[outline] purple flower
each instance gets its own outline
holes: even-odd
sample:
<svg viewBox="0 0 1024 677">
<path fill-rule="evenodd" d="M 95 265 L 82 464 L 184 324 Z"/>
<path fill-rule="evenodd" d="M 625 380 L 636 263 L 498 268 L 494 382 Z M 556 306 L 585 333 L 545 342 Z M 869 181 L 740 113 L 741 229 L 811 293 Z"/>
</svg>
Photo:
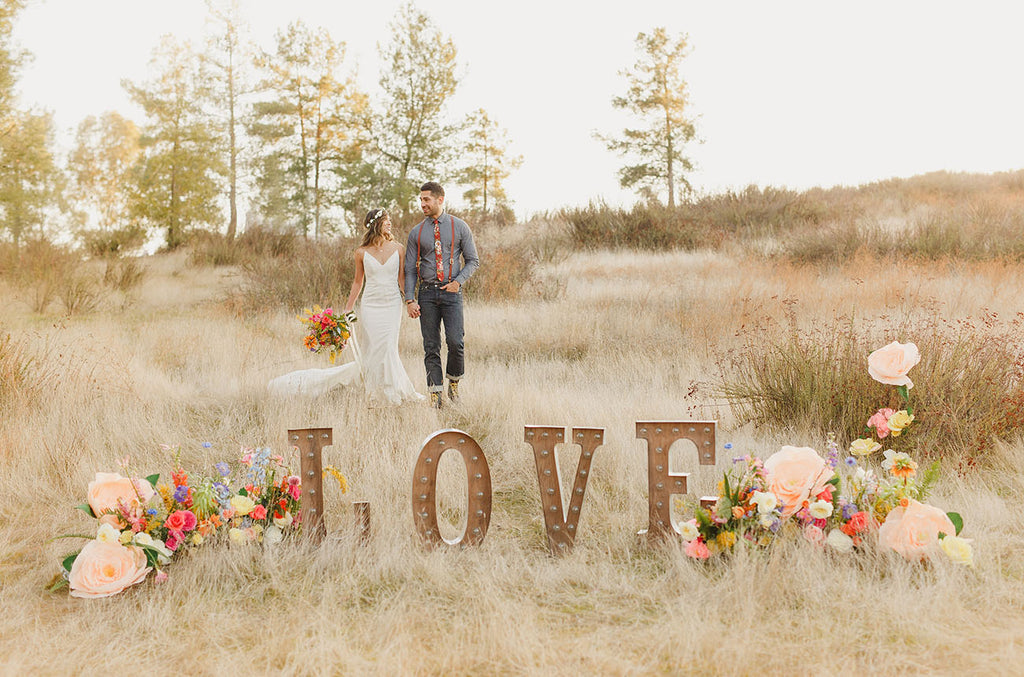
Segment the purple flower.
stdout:
<svg viewBox="0 0 1024 677">
<path fill-rule="evenodd" d="M 853 514 L 857 512 L 857 509 L 855 505 L 850 503 L 844 503 L 841 508 L 842 514 L 844 520 L 849 520 Z"/>
<path fill-rule="evenodd" d="M 857 460 L 852 456 L 848 456 L 845 460 L 845 464 L 849 467 L 853 467 L 857 466 Z"/>
<path fill-rule="evenodd" d="M 181 503 L 185 502 L 189 495 L 189 488 L 184 485 L 176 487 L 173 493 L 173 498 L 175 502 Z"/>
<path fill-rule="evenodd" d="M 223 462 L 218 462 L 214 466 L 221 476 L 226 476 L 230 473 L 230 469 L 227 463 Z"/>
<path fill-rule="evenodd" d="M 733 444 L 730 442 L 728 442 L 724 444 L 723 447 L 725 450 L 730 450 L 733 448 Z"/>
<path fill-rule="evenodd" d="M 202 445 L 202 447 L 206 448 L 210 448 L 212 447 L 212 443 L 208 442 L 203 442 Z"/>
</svg>

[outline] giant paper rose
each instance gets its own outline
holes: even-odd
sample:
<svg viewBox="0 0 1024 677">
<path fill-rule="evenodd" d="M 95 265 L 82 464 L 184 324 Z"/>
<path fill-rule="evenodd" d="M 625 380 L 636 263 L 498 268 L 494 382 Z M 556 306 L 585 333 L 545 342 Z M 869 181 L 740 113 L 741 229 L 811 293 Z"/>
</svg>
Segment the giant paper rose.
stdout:
<svg viewBox="0 0 1024 677">
<path fill-rule="evenodd" d="M 813 448 L 785 446 L 765 461 L 764 465 L 770 490 L 783 504 L 782 517 L 787 517 L 798 511 L 811 496 L 817 496 L 825 487 L 834 474 L 823 458 Z"/>
<path fill-rule="evenodd" d="M 86 544 L 75 560 L 70 571 L 69 582 L 71 596 L 86 598 L 108 597 L 121 592 L 128 587 L 142 581 L 151 570 L 146 564 L 146 557 L 140 548 L 124 546 L 116 542 L 112 543 L 93 540 Z"/>
<path fill-rule="evenodd" d="M 95 480 L 89 483 L 87 491 L 87 501 L 96 516 L 105 522 L 115 524 L 120 523 L 119 519 L 109 513 L 119 513 L 119 504 L 130 510 L 135 515 L 141 515 L 141 506 L 147 503 L 156 494 L 152 486 L 146 479 L 132 479 L 123 477 L 116 473 L 107 473 L 97 472 Z"/>
<path fill-rule="evenodd" d="M 919 560 L 931 554 L 939 540 L 938 536 L 940 532 L 950 536 L 956 536 L 956 530 L 949 518 L 941 509 L 910 499 L 905 507 L 896 507 L 888 513 L 885 523 L 880 528 L 878 534 L 880 544 L 896 551 L 909 560 Z"/>
<path fill-rule="evenodd" d="M 892 343 L 871 353 L 868 358 L 868 371 L 872 378 L 882 383 L 899 386 L 913 387 L 913 383 L 907 374 L 921 359 L 917 346 L 913 343 L 901 344 L 897 342 Z"/>
</svg>

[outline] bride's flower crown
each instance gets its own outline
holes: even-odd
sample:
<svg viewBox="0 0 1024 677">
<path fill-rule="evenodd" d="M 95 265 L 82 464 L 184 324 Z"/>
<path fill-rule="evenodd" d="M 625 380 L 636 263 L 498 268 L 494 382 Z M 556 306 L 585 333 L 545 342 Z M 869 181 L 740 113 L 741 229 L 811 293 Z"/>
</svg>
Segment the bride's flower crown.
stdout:
<svg viewBox="0 0 1024 677">
<path fill-rule="evenodd" d="M 369 229 L 386 213 L 384 209 L 377 209 L 372 217 L 369 221 L 364 224 L 364 228 Z"/>
</svg>

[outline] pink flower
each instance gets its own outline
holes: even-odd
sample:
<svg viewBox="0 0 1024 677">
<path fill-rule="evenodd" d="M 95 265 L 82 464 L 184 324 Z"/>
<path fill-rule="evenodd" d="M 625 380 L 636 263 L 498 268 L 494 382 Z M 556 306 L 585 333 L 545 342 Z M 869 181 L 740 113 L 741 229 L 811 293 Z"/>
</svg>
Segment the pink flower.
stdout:
<svg viewBox="0 0 1024 677">
<path fill-rule="evenodd" d="M 818 526 L 812 524 L 804 527 L 803 532 L 803 536 L 807 541 L 816 545 L 821 545 L 825 540 L 825 535 L 823 530 Z"/>
<path fill-rule="evenodd" d="M 685 554 L 689 557 L 697 559 L 707 559 L 710 557 L 710 553 L 706 545 L 702 540 L 698 538 L 687 543 L 685 550 Z"/>
<path fill-rule="evenodd" d="M 881 383 L 912 388 L 913 384 L 907 374 L 912 367 L 919 363 L 921 357 L 917 346 L 913 343 L 901 344 L 895 341 L 871 353 L 868 358 L 868 371 L 872 378 Z"/>
<path fill-rule="evenodd" d="M 823 458 L 813 448 L 785 446 L 765 461 L 765 468 L 770 491 L 775 494 L 783 505 L 782 518 L 789 517 L 802 508 L 809 497 L 821 494 L 834 473 Z"/>
<path fill-rule="evenodd" d="M 161 570 L 156 573 L 154 579 L 154 583 L 159 584 L 164 583 L 168 578 L 167 573 Z"/>
<path fill-rule="evenodd" d="M 300 500 L 301 496 L 301 485 L 296 484 L 288 486 L 288 492 L 291 497 L 296 501 Z"/>
<path fill-rule="evenodd" d="M 880 528 L 878 533 L 880 545 L 893 549 L 909 560 L 919 560 L 929 555 L 939 541 L 939 532 L 951 536 L 956 535 L 956 530 L 949 518 L 941 509 L 910 499 L 905 507 L 899 506 L 889 512 L 885 522 Z"/>
<path fill-rule="evenodd" d="M 895 412 L 892 408 L 883 408 L 869 418 L 866 424 L 868 428 L 874 428 L 879 439 L 883 439 L 889 435 L 890 431 L 887 424 L 889 419 Z"/>
<path fill-rule="evenodd" d="M 827 483 L 825 487 L 821 492 L 817 494 L 816 499 L 831 502 L 833 501 L 833 485 Z"/>
<path fill-rule="evenodd" d="M 178 510 L 168 515 L 163 525 L 169 530 L 175 532 L 187 532 L 192 530 L 196 527 L 197 519 L 191 511 L 187 510 Z"/>
<path fill-rule="evenodd" d="M 250 510 L 249 516 L 255 520 L 262 520 L 266 518 L 267 512 L 265 506 L 261 505 L 257 505 L 251 512 Z"/>
<path fill-rule="evenodd" d="M 146 564 L 146 557 L 140 548 L 126 547 L 117 542 L 104 542 L 93 540 L 86 544 L 73 563 L 69 577 L 70 594 L 75 597 L 86 598 L 108 597 L 118 593 L 130 586 L 141 582 L 151 570 Z"/>
<path fill-rule="evenodd" d="M 181 532 L 171 531 L 165 541 L 166 548 L 172 552 L 176 550 L 180 543 L 180 536 Z"/>
</svg>

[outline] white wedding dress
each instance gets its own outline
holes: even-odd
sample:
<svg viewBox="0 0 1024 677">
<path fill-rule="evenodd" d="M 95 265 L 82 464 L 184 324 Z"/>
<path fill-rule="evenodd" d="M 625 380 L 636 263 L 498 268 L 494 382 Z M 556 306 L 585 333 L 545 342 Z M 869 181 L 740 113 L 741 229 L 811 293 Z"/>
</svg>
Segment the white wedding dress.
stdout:
<svg viewBox="0 0 1024 677">
<path fill-rule="evenodd" d="M 370 405 L 396 405 L 409 401 L 424 400 L 424 396 L 416 392 L 398 353 L 398 340 L 401 321 L 405 311 L 398 284 L 399 254 L 397 250 L 382 264 L 367 251 L 363 257 L 365 281 L 359 308 L 355 339 L 360 350 L 356 360 L 336 367 L 295 371 L 269 381 L 268 388 L 273 395 L 321 395 L 336 387 L 353 385 L 361 379 Z"/>
</svg>

